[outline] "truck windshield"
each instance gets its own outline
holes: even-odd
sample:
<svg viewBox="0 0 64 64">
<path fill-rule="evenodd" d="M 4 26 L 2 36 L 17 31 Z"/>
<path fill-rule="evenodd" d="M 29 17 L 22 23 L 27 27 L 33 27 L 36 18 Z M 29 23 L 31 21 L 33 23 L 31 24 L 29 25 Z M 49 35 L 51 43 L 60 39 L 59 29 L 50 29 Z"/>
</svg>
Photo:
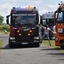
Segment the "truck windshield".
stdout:
<svg viewBox="0 0 64 64">
<path fill-rule="evenodd" d="M 17 24 L 24 25 L 29 25 L 27 24 L 34 25 L 36 22 L 36 14 L 13 14 L 12 17 L 12 21 L 14 21 L 14 25 L 19 25 Z"/>
<path fill-rule="evenodd" d="M 48 25 L 53 26 L 54 24 L 54 19 L 52 18 L 53 19 L 48 19 L 47 22 Z"/>
<path fill-rule="evenodd" d="M 64 12 L 61 12 L 57 14 L 57 22 L 64 23 Z"/>
<path fill-rule="evenodd" d="M 43 19 L 42 22 L 43 25 L 54 25 L 54 19 Z"/>
</svg>

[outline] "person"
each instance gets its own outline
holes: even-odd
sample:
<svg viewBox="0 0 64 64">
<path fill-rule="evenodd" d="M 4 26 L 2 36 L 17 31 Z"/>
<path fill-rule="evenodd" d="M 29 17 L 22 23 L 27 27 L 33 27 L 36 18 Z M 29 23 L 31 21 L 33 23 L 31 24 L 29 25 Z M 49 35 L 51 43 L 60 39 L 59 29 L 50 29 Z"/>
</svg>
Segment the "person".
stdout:
<svg viewBox="0 0 64 64">
<path fill-rule="evenodd" d="M 53 32 L 48 26 L 48 24 L 46 27 L 42 26 L 43 30 L 44 28 L 44 33 L 42 37 L 43 38 L 46 36 L 48 40 L 50 46 L 51 46 L 49 34 L 49 32 L 50 30 L 53 34 Z"/>
</svg>

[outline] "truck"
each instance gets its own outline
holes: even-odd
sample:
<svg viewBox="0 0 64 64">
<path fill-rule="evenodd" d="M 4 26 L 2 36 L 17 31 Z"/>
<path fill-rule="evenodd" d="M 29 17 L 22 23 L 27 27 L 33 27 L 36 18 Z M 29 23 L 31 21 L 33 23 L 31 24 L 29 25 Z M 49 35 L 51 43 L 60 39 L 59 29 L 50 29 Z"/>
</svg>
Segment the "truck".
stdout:
<svg viewBox="0 0 64 64">
<path fill-rule="evenodd" d="M 41 19 L 40 23 L 43 24 L 41 25 L 46 27 L 47 24 L 52 31 L 55 24 L 54 19 L 54 12 L 47 12 L 45 13 L 41 15 L 41 18 L 40 21 Z M 53 33 L 50 31 L 49 34 L 50 39 L 53 39 L 54 37 Z M 43 32 L 44 32 L 43 28 L 42 31 Z M 47 37 L 43 38 L 46 39 L 46 38 Z M 43 36 L 43 33 L 42 34 Z"/>
<path fill-rule="evenodd" d="M 55 12 L 54 13 L 54 21 L 56 22 L 55 29 L 56 33 L 55 34 L 55 45 L 57 46 L 61 46 L 59 47 L 64 48 L 64 2 L 60 2 L 59 5 L 59 6 Z"/>
<path fill-rule="evenodd" d="M 29 45 L 38 46 L 39 47 L 40 46 L 40 42 L 39 31 L 38 22 L 39 24 L 39 12 L 37 8 L 35 7 L 33 7 L 29 6 L 24 8 L 18 7 L 14 7 L 11 9 L 11 13 L 10 14 L 6 16 L 6 23 L 10 26 L 10 30 L 9 41 L 9 46 L 12 47 L 18 46 Z"/>
</svg>

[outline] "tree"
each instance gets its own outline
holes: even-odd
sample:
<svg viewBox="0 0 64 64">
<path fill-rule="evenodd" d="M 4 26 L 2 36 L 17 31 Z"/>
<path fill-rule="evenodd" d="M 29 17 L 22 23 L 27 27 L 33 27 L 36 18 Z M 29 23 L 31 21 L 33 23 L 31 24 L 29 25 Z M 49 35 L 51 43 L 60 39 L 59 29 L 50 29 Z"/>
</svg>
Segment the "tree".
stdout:
<svg viewBox="0 0 64 64">
<path fill-rule="evenodd" d="M 1 25 L 4 19 L 4 17 L 0 15 L 0 25 Z"/>
</svg>

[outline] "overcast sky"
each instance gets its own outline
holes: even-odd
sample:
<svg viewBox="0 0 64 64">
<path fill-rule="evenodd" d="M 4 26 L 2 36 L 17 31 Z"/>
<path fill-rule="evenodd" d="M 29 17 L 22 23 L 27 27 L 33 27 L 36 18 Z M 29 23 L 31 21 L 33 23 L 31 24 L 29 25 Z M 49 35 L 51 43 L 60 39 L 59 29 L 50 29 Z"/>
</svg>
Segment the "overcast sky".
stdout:
<svg viewBox="0 0 64 64">
<path fill-rule="evenodd" d="M 40 14 L 41 14 L 51 11 L 52 12 L 53 10 L 53 12 L 57 9 L 58 5 L 59 2 L 64 0 L 1 0 L 0 3 L 0 15 L 4 16 L 4 23 L 5 21 L 6 14 L 7 16 L 9 14 L 12 7 L 19 7 L 30 6 L 28 5 L 33 6 L 34 6 L 38 8 Z"/>
</svg>

